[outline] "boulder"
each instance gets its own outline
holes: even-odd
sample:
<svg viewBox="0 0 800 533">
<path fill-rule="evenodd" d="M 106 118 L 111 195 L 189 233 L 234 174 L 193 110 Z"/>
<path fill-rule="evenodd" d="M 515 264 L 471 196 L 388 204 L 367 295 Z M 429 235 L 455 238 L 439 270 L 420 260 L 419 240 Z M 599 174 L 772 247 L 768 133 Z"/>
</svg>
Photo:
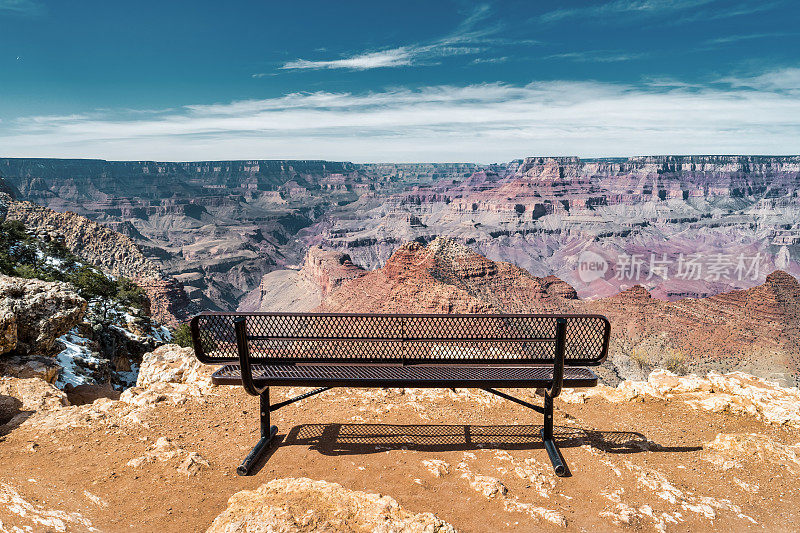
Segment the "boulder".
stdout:
<svg viewBox="0 0 800 533">
<path fill-rule="evenodd" d="M 65 334 L 80 321 L 86 310 L 87 302 L 82 298 L 66 283 L 45 281 L 6 276 L 0 276 L 0 333 L 2 345 L 0 352 L 14 351 L 20 354 L 50 354 L 56 349 L 56 338 Z"/>
<path fill-rule="evenodd" d="M 399 532 L 421 532 L 432 533 L 455 532 L 454 527 L 430 513 L 411 513 L 405 510 L 392 497 L 346 489 L 339 484 L 302 478 L 286 478 L 273 480 L 252 491 L 245 490 L 234 494 L 228 501 L 228 508 L 214 520 L 207 533 L 301 532 L 346 531 Z"/>
<path fill-rule="evenodd" d="M 136 385 L 141 388 L 146 388 L 157 383 L 175 383 L 193 385 L 203 388 L 211 386 L 210 375 L 213 371 L 213 367 L 200 363 L 196 358 L 191 348 L 185 348 L 175 344 L 167 344 L 159 347 L 143 356 Z"/>
<path fill-rule="evenodd" d="M 66 394 L 52 385 L 38 378 L 22 379 L 10 377 L 0 377 L 0 426 L 15 427 L 27 418 L 29 414 L 38 411 L 49 411 L 59 409 L 69 404 Z"/>
<path fill-rule="evenodd" d="M 38 378 L 48 383 L 55 383 L 63 369 L 54 358 L 43 356 L 33 355 L 31 356 L 12 356 L 0 358 L 0 375 L 8 377 L 25 378 Z"/>
</svg>

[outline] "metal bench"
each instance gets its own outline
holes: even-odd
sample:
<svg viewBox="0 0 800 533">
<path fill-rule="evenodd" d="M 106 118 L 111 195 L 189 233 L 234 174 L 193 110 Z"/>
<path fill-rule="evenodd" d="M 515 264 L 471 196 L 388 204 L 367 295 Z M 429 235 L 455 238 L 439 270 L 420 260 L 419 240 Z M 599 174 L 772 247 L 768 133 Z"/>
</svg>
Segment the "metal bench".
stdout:
<svg viewBox="0 0 800 533">
<path fill-rule="evenodd" d="M 190 324 L 195 353 L 200 362 L 223 366 L 213 374 L 212 381 L 220 385 L 242 385 L 249 394 L 260 397 L 261 438 L 236 471 L 240 475 L 248 475 L 276 434 L 278 427 L 270 425 L 270 412 L 335 387 L 478 388 L 544 414 L 542 439 L 557 475 L 566 476 L 567 468 L 553 438 L 553 400 L 564 387 L 595 387 L 599 379 L 587 366 L 599 366 L 607 356 L 610 330 L 609 320 L 599 315 L 452 315 L 289 313 L 203 313 L 193 318 Z M 271 405 L 269 399 L 269 386 L 320 387 L 302 395 Z M 499 391 L 495 388 L 544 388 L 544 408 Z"/>
</svg>

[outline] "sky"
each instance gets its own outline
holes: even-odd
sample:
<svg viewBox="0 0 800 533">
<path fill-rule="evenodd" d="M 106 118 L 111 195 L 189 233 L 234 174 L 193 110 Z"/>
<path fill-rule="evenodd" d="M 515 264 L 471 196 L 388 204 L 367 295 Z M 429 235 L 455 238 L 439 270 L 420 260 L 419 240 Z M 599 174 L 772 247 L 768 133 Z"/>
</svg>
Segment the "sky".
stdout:
<svg viewBox="0 0 800 533">
<path fill-rule="evenodd" d="M 489 163 L 536 155 L 599 157 L 666 154 L 800 154 L 800 3 L 795 0 L 740 0 L 454 1 L 214 1 L 0 0 L 0 156 L 94 158 L 125 160 L 314 159 L 361 162 L 459 161 Z"/>
</svg>

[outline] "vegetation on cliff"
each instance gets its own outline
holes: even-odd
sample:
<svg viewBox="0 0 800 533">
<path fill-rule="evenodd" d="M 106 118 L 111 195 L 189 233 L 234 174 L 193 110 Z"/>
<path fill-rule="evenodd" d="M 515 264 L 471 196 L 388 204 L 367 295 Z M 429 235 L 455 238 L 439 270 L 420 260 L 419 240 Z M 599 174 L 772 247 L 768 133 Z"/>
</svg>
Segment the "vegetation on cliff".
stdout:
<svg viewBox="0 0 800 533">
<path fill-rule="evenodd" d="M 148 299 L 144 292 L 126 277 L 112 278 L 94 267 L 85 263 L 69 251 L 60 239 L 53 235 L 37 235 L 28 231 L 23 223 L 15 220 L 0 221 L 0 273 L 11 276 L 48 281 L 58 281 L 70 283 L 83 298 L 111 304 L 115 302 L 125 307 L 131 307 L 139 311 L 147 311 Z M 108 309 L 104 309 L 102 315 L 107 315 Z"/>
</svg>

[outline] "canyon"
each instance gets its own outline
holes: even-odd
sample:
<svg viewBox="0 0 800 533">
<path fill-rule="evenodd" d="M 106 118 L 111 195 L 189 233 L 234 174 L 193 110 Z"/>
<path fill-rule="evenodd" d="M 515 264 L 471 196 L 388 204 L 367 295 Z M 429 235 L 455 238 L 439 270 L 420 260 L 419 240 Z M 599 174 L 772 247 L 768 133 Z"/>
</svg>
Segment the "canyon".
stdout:
<svg viewBox="0 0 800 533">
<path fill-rule="evenodd" d="M 347 254 L 353 264 L 369 271 L 382 266 L 399 246 L 412 240 L 425 244 L 442 235 L 455 239 L 490 259 L 509 262 L 543 278 L 553 274 L 574 287 L 581 298 L 612 296 L 639 283 L 660 300 L 707 296 L 758 285 L 776 268 L 800 276 L 800 235 L 798 199 L 800 156 L 650 156 L 583 160 L 573 157 L 532 157 L 499 164 L 361 164 L 320 161 L 117 162 L 93 160 L 0 159 L 0 174 L 20 198 L 61 212 L 71 211 L 130 237 L 163 274 L 181 284 L 189 300 L 202 309 L 232 309 L 258 306 L 249 293 L 263 285 L 262 277 L 276 271 L 298 270 L 308 249 L 314 246 Z M 283 273 L 271 285 L 294 287 L 303 281 Z"/>
</svg>

